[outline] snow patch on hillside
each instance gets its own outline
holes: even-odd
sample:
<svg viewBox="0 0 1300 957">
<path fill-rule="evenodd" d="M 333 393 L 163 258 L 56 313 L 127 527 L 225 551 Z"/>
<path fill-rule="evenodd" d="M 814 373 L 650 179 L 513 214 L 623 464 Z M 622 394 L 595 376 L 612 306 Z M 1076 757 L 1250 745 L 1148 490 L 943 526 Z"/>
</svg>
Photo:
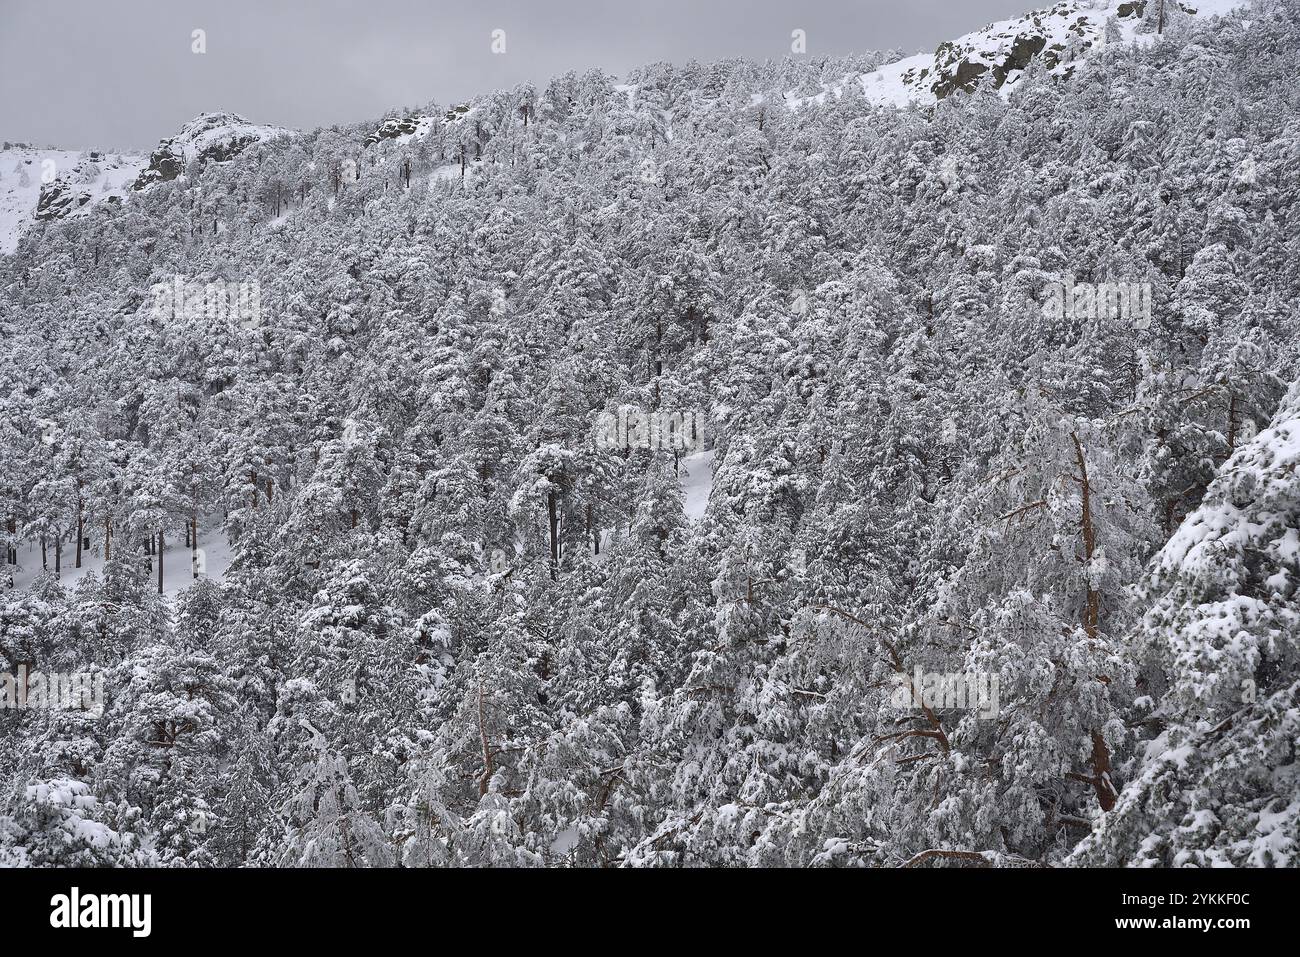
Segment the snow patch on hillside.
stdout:
<svg viewBox="0 0 1300 957">
<path fill-rule="evenodd" d="M 37 219 L 43 191 L 51 204 L 58 203 L 58 210 L 51 206 L 49 218 L 60 218 L 64 215 L 84 215 L 97 204 L 111 198 L 120 200 L 127 194 L 146 162 L 144 155 L 128 153 L 107 153 L 17 147 L 0 151 L 0 255 L 14 252 L 22 235 Z"/>
<path fill-rule="evenodd" d="M 681 461 L 679 473 L 683 499 L 683 506 L 686 516 L 693 521 L 701 519 L 707 509 L 713 486 L 713 469 L 714 449 L 684 457 Z"/>
<path fill-rule="evenodd" d="M 233 559 L 233 552 L 224 530 L 220 526 L 207 529 L 200 529 L 199 542 L 201 576 L 219 581 L 223 578 Z M 183 537 L 178 537 L 165 547 L 163 557 L 163 574 L 164 594 L 174 596 L 194 584 L 190 549 L 185 546 Z M 73 587 L 91 573 L 102 576 L 104 565 L 102 547 L 83 550 L 82 568 L 75 568 L 75 542 L 64 544 L 60 582 L 64 587 Z M 5 572 L 13 574 L 13 586 L 16 591 L 25 591 L 43 571 L 40 548 L 38 542 L 30 541 L 18 550 L 18 568 L 0 566 L 0 595 L 4 592 L 3 585 Z M 51 545 L 47 550 L 50 573 L 54 568 L 54 553 Z M 156 584 L 157 566 L 153 564 L 152 581 Z M 140 562 L 146 561 L 143 555 L 137 555 Z"/>
</svg>

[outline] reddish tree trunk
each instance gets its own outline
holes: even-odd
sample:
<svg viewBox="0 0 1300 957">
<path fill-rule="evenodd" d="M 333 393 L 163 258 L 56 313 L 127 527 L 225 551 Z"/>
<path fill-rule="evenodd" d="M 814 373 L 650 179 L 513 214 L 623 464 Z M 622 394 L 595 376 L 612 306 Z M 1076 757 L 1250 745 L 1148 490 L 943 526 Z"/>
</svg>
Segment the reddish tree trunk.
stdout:
<svg viewBox="0 0 1300 957">
<path fill-rule="evenodd" d="M 1081 529 L 1084 546 L 1084 562 L 1089 568 L 1085 586 L 1086 590 L 1083 626 L 1088 638 L 1096 638 L 1099 632 L 1100 592 L 1096 587 L 1091 574 L 1091 567 L 1097 543 L 1091 504 L 1091 488 L 1085 454 L 1077 434 L 1072 434 L 1079 474 L 1075 479 L 1081 487 L 1082 508 Z M 1091 733 L 1093 774 L 1090 780 L 1093 786 L 1102 810 L 1109 811 L 1115 806 L 1116 794 L 1111 778 L 1111 760 L 1108 747 L 1102 734 L 1094 728 Z"/>
<path fill-rule="evenodd" d="M 559 526 L 559 520 L 557 502 L 557 495 L 553 492 L 549 492 L 547 500 L 550 541 L 551 576 L 554 581 L 558 576 L 558 565 L 560 557 L 560 545 L 558 536 Z"/>
<path fill-rule="evenodd" d="M 75 568 L 80 569 L 82 565 L 83 544 L 85 535 L 84 527 L 84 504 L 79 493 L 77 508 L 77 538 L 75 556 Z M 80 491 L 80 479 L 77 484 Z"/>
</svg>

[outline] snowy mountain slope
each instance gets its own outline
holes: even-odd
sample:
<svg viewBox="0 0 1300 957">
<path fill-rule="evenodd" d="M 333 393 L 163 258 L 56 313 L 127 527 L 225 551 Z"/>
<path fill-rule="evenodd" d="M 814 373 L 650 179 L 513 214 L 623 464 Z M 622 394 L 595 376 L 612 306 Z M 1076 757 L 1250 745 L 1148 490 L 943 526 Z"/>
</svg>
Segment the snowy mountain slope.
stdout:
<svg viewBox="0 0 1300 957">
<path fill-rule="evenodd" d="M 784 94 L 785 103 L 793 108 L 842 96 L 846 84 L 859 83 L 865 98 L 878 105 L 899 108 L 931 106 L 958 91 L 972 92 L 987 75 L 1004 96 L 1014 91 L 1030 65 L 1036 63 L 1051 76 L 1066 77 L 1085 66 L 1088 51 L 1110 45 L 1150 44 L 1157 33 L 1157 0 L 1062 0 L 1054 6 L 995 23 L 939 45 L 934 53 L 921 53 L 887 63 L 869 72 L 845 75 L 841 81 L 821 83 L 821 92 L 810 96 L 793 89 Z M 1172 33 L 1181 19 L 1202 19 L 1226 15 L 1247 5 L 1248 0 L 1167 0 L 1166 29 Z M 636 109 L 640 92 L 636 84 L 621 84 L 615 89 L 627 95 L 630 108 Z M 768 100 L 767 94 L 754 94 L 755 107 Z"/>
<path fill-rule="evenodd" d="M 1170 589 L 1148 614 L 1144 629 L 1159 653 L 1168 656 L 1178 695 L 1178 711 L 1187 716 L 1214 718 L 1241 705 L 1243 684 L 1255 683 L 1259 669 L 1293 671 L 1300 662 L 1300 388 L 1294 386 L 1271 425 L 1233 455 L 1209 489 L 1202 505 L 1185 520 L 1154 561 L 1153 578 Z"/>
<path fill-rule="evenodd" d="M 1063 0 L 1054 7 L 996 23 L 940 45 L 934 53 L 908 57 L 853 78 L 871 102 L 892 107 L 929 106 L 958 90 L 971 90 L 987 75 L 1006 94 L 1015 88 L 1028 65 L 1036 59 L 1049 73 L 1065 77 L 1081 66 L 1088 49 L 1108 43 L 1151 42 L 1147 0 Z M 291 134 L 295 131 L 253 123 L 235 112 L 206 112 L 185 124 L 175 136 L 163 140 L 146 158 L 136 154 L 107 154 L 107 164 L 75 151 L 16 149 L 0 151 L 0 254 L 13 251 L 23 231 L 34 221 L 56 219 L 74 212 L 83 213 L 101 200 L 121 201 L 129 185 L 138 190 L 177 178 L 185 170 L 210 162 L 227 162 L 250 145 Z M 420 112 L 385 120 L 362 141 L 363 148 L 389 139 L 400 145 L 425 138 L 439 125 L 463 120 L 474 111 L 468 104 L 449 109 L 445 117 Z M 1225 14 L 1245 4 L 1245 0 L 1170 0 L 1169 21 L 1178 16 L 1206 17 Z M 791 107 L 842 93 L 842 85 L 826 85 L 817 97 L 786 96 Z M 51 159 L 57 171 L 54 181 L 41 186 L 41 163 Z M 631 107 L 637 99 L 636 85 L 623 85 Z M 1108 39 L 1108 21 L 1115 26 Z"/>
<path fill-rule="evenodd" d="M 0 587 L 0 673 L 23 661 L 105 671 L 110 702 L 94 749 L 51 747 L 71 725 L 57 713 L 0 722 L 0 778 L 51 793 L 120 794 L 131 836 L 168 865 L 347 864 L 326 836 L 342 821 L 367 844 L 354 863 L 598 866 L 1057 866 L 1096 828 L 1104 863 L 1292 863 L 1294 673 L 1285 636 L 1294 633 L 1295 406 L 1256 442 L 1242 429 L 1270 421 L 1296 362 L 1300 197 L 1290 186 L 1300 151 L 1299 28 L 1289 9 L 1171 31 L 1169 44 L 1133 43 L 1054 83 L 1035 70 L 1010 98 L 950 96 L 939 110 L 881 110 L 852 95 L 829 109 L 761 109 L 783 91 L 874 69 L 878 59 L 647 66 L 619 87 L 599 71 L 484 95 L 450 112 L 430 106 L 254 146 L 127 197 L 129 213 L 68 218 L 0 259 L 0 462 L 0 561 L 9 544 L 16 588 Z M 712 448 L 694 457 L 598 445 L 592 423 L 623 406 L 706 415 Z M 1130 316 L 1050 318 L 1043 301 L 1090 276 L 1149 283 L 1153 321 Z M 44 805 L 0 794 L 0 859 L 51 864 L 72 857 Z M 998 701 L 900 699 L 897 677 L 976 678 Z M 209 581 L 194 582 L 181 545 L 186 516 L 200 515 Z M 255 282 L 260 308 L 252 327 L 208 290 Z M 199 723 L 163 749 L 147 733 L 166 715 Z M 352 794 L 340 820 L 314 799 L 328 785 Z M 64 542 L 59 573 L 39 576 L 41 543 Z M 1141 602 L 1129 598 L 1162 547 L 1166 563 Z M 161 596 L 149 558 L 155 533 L 168 543 Z M 65 559 L 83 530 L 91 541 L 79 576 Z M 328 754 L 328 774 L 303 778 L 307 754 Z M 219 823 L 194 832 L 176 823 L 201 812 Z M 1153 168 L 1147 130 L 1167 144 Z M 158 301 L 158 280 L 188 295 Z M 174 754 L 192 770 L 166 778 Z"/>
<path fill-rule="evenodd" d="M 0 152 L 0 254 L 13 252 L 22 233 L 34 222 L 84 214 L 98 202 L 119 201 L 129 192 L 147 160 L 141 154 L 69 151 L 18 146 Z"/>
<path fill-rule="evenodd" d="M 996 86 L 1009 94 L 1032 61 L 1038 60 L 1047 72 L 1065 77 L 1078 67 L 1087 50 L 1108 42 L 1133 43 L 1146 39 L 1146 0 L 1065 0 L 1054 7 L 996 23 L 939 46 L 934 54 L 917 54 L 858 77 L 866 96 L 880 106 L 930 105 L 958 90 L 970 91 L 988 74 Z M 1225 14 L 1244 4 L 1244 0 L 1202 0 L 1180 4 L 1181 14 L 1200 18 Z M 1107 38 L 1107 24 L 1113 17 L 1117 31 Z"/>
<path fill-rule="evenodd" d="M 293 135 L 293 131 L 252 123 L 235 113 L 205 113 L 184 124 L 176 135 L 163 140 L 151 154 L 42 149 L 19 145 L 0 151 L 0 254 L 13 253 L 23 232 L 34 222 L 45 222 L 71 215 L 83 215 L 100 202 L 119 202 L 132 191 L 174 179 L 185 170 L 210 162 L 226 162 L 250 145 L 286 135 Z"/>
</svg>

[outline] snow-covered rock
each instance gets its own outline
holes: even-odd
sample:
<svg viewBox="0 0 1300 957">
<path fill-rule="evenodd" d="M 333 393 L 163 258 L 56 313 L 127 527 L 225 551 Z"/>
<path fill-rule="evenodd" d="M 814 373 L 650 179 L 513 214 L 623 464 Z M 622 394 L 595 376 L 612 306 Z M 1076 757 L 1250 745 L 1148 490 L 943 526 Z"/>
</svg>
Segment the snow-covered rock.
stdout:
<svg viewBox="0 0 1300 957">
<path fill-rule="evenodd" d="M 135 189 L 142 189 L 154 184 L 174 179 L 185 171 L 212 162 L 227 162 L 251 145 L 284 136 L 293 135 L 293 131 L 281 128 L 254 124 L 240 115 L 226 112 L 203 113 L 184 125 L 176 136 L 162 140 L 149 157 L 148 164 L 135 183 Z"/>
<path fill-rule="evenodd" d="M 391 139 L 402 145 L 416 139 L 423 139 L 436 123 L 437 118 L 426 115 L 413 115 L 404 117 L 387 119 L 372 133 L 366 136 L 362 145 L 368 147 L 383 140 Z"/>
<path fill-rule="evenodd" d="M 1078 68 L 1089 49 L 1109 43 L 1150 42 L 1146 4 L 1157 0 L 1064 0 L 1053 7 L 997 23 L 940 45 L 934 54 L 917 54 L 858 77 L 866 96 L 877 104 L 893 106 L 930 105 L 960 90 L 970 92 L 988 75 L 995 87 L 1009 94 L 1033 60 L 1049 73 L 1065 77 Z M 1225 14 L 1244 4 L 1244 0 L 1168 0 L 1167 19 L 1177 15 L 1204 17 Z M 1114 25 L 1108 37 L 1108 22 Z"/>
</svg>

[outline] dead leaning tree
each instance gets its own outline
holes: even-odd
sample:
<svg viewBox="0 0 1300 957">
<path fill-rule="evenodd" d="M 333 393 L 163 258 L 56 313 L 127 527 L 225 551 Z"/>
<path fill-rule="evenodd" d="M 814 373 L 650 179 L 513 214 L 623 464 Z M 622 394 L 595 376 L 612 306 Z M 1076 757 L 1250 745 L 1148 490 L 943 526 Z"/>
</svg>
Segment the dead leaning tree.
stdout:
<svg viewBox="0 0 1300 957">
<path fill-rule="evenodd" d="M 1076 431 L 1070 433 L 1078 475 L 1066 476 L 1080 488 L 1081 511 L 1079 525 L 1084 550 L 1080 559 L 1085 568 L 1091 568 L 1096 554 L 1098 539 L 1093 510 L 1093 488 L 1088 469 L 1085 451 Z M 1102 811 L 1110 811 L 1115 806 L 1118 796 L 1111 777 L 1111 753 L 1103 735 L 1097 728 L 1089 730 L 1092 747 L 1090 759 L 1092 774 L 1067 773 L 1067 779 L 1088 784 L 1093 788 Z M 1085 575 L 1085 591 L 1081 625 L 1089 640 L 1098 638 L 1100 631 L 1101 593 L 1091 576 Z M 1049 507 L 1046 499 L 1040 499 L 999 515 L 999 520 L 1021 519 L 1032 510 Z M 1109 685 L 1109 678 L 1099 674 L 1095 679 Z"/>
<path fill-rule="evenodd" d="M 1111 754 L 1104 737 L 1097 728 L 1090 729 L 1092 746 L 1091 763 L 1093 773 L 1089 775 L 1074 773 L 1067 774 L 1068 779 L 1090 784 L 1103 811 L 1108 812 L 1115 806 L 1118 796 L 1111 777 Z M 1069 476 L 1079 486 L 1081 493 L 1081 509 L 1080 526 L 1084 549 L 1081 561 L 1087 566 L 1092 565 L 1097 547 L 1097 535 L 1092 506 L 1093 489 L 1088 469 L 1085 451 L 1077 433 L 1071 432 L 1078 475 Z M 1086 635 L 1091 639 L 1098 638 L 1102 595 L 1089 577 L 1084 585 L 1086 589 L 1082 624 Z M 914 729 L 894 738 L 898 740 L 907 737 L 927 737 L 935 739 L 944 753 L 950 750 L 949 741 L 936 713 L 922 701 L 921 708 L 929 729 Z M 892 670 L 904 678 L 914 701 L 920 700 L 896 646 L 887 639 L 877 634 L 877 638 L 887 651 Z M 854 615 L 834 606 L 813 606 L 813 610 L 834 614 L 872 632 L 871 626 Z M 1017 517 L 1027 509 L 1047 504 L 1043 501 L 1014 510 L 1002 518 Z M 1096 679 L 1108 685 L 1109 679 L 1103 675 Z M 937 851 L 933 856 L 944 856 Z"/>
<path fill-rule="evenodd" d="M 1118 797 L 1111 778 L 1111 758 L 1109 749 L 1101 732 L 1095 728 L 1091 730 L 1093 776 L 1069 775 L 1073 780 L 1081 780 L 1093 786 L 1101 809 L 1107 813 L 1113 808 Z M 1077 433 L 1072 432 L 1071 436 L 1075 451 L 1079 474 L 1071 477 L 1081 489 L 1081 531 L 1084 547 L 1083 562 L 1086 568 L 1092 566 L 1097 543 L 1097 539 L 1092 510 L 1092 491 L 1084 449 Z M 1100 592 L 1091 576 L 1085 576 L 1086 591 L 1083 626 L 1086 634 L 1090 639 L 1096 639 L 1099 632 L 1101 598 Z M 1097 680 L 1109 685 L 1109 679 L 1099 675 Z"/>
</svg>

